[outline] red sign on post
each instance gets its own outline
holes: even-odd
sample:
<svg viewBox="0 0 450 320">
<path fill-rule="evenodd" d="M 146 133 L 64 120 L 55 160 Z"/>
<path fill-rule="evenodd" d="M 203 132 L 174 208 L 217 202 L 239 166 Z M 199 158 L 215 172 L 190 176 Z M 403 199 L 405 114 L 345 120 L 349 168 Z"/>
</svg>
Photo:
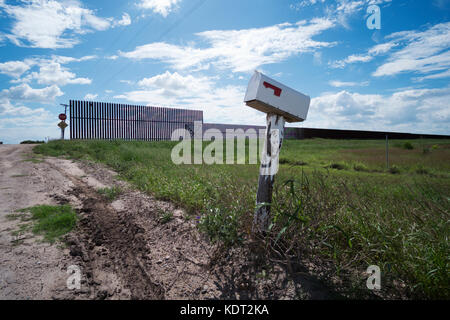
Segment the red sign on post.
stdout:
<svg viewBox="0 0 450 320">
<path fill-rule="evenodd" d="M 68 125 L 63 121 L 62 121 L 58 124 L 58 128 L 59 127 L 64 130 Z"/>
<path fill-rule="evenodd" d="M 59 119 L 63 121 L 67 119 L 67 118 L 66 114 L 61 113 L 60 115 L 59 113 Z"/>
</svg>

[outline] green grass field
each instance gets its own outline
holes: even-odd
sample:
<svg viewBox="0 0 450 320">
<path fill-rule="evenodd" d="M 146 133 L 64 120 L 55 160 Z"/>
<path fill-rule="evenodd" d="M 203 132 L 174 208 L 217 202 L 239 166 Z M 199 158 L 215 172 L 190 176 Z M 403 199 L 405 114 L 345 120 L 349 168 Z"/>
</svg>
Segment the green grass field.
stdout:
<svg viewBox="0 0 450 320">
<path fill-rule="evenodd" d="M 328 272 L 338 276 L 347 269 L 363 273 L 369 265 L 378 265 L 382 270 L 384 290 L 390 293 L 402 292 L 414 298 L 450 298 L 449 264 L 450 158 L 450 140 L 389 140 L 389 169 L 386 168 L 385 140 L 337 140 L 311 139 L 307 140 L 285 140 L 280 157 L 281 166 L 275 181 L 270 231 L 271 247 L 295 257 L 313 257 L 323 261 L 331 261 L 334 268 Z M 46 155 L 93 160 L 106 164 L 118 172 L 122 178 L 160 199 L 169 200 L 186 209 L 193 219 L 199 219 L 198 228 L 214 241 L 219 241 L 228 246 L 243 245 L 250 234 L 255 203 L 259 165 L 174 165 L 169 157 L 176 142 L 70 141 L 53 141 L 34 148 L 35 152 Z M 348 291 L 352 292 L 354 284 L 348 283 Z"/>
</svg>

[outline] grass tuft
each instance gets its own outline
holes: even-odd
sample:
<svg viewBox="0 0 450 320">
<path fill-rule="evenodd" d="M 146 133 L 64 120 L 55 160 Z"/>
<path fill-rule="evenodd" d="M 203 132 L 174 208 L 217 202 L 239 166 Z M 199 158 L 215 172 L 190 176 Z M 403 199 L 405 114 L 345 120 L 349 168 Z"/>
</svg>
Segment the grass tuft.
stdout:
<svg viewBox="0 0 450 320">
<path fill-rule="evenodd" d="M 363 172 L 368 172 L 370 171 L 368 167 L 362 163 L 356 163 L 353 165 L 353 169 L 356 171 Z"/>
<path fill-rule="evenodd" d="M 36 206 L 19 210 L 19 212 L 30 212 L 33 223 L 32 231 L 36 234 L 42 234 L 45 241 L 52 243 L 59 238 L 72 230 L 76 223 L 76 212 L 68 205 L 55 206 L 47 205 L 39 205 Z"/>
<path fill-rule="evenodd" d="M 106 198 L 110 201 L 114 201 L 122 192 L 121 188 L 117 186 L 112 186 L 114 187 L 107 187 L 98 189 L 97 191 Z"/>
<path fill-rule="evenodd" d="M 159 221 L 163 224 L 165 224 L 173 220 L 173 212 L 168 212 L 164 210 L 160 209 L 159 212 Z"/>
<path fill-rule="evenodd" d="M 414 147 L 410 142 L 406 142 L 403 144 L 403 148 L 407 150 L 413 150 L 414 148 Z"/>
</svg>

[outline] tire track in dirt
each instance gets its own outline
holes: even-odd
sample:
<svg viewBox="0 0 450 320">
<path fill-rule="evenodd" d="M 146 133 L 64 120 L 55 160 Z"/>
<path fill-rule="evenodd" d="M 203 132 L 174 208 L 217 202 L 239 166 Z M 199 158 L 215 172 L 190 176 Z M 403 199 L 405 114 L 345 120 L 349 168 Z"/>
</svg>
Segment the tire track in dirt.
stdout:
<svg viewBox="0 0 450 320">
<path fill-rule="evenodd" d="M 68 175 L 59 167 L 52 165 L 54 169 L 67 176 L 76 187 L 69 193 L 81 200 L 83 216 L 80 221 L 77 232 L 67 236 L 67 242 L 70 246 L 70 255 L 75 256 L 80 256 L 84 263 L 83 268 L 88 287 L 91 288 L 90 296 L 99 299 L 104 299 L 108 297 L 139 299 L 164 299 L 164 292 L 162 288 L 147 272 L 143 262 L 146 245 L 140 235 L 144 230 L 135 224 L 133 217 L 129 214 L 125 217 L 118 214 L 110 204 L 95 189 L 76 177 Z M 110 280 L 116 278 L 114 282 Z"/>
<path fill-rule="evenodd" d="M 216 246 L 211 245 L 206 239 L 200 237 L 194 222 L 186 218 L 184 212 L 170 203 L 157 200 L 136 190 L 125 182 L 116 179 L 115 173 L 97 164 L 85 162 L 76 162 L 55 158 L 47 158 L 46 162 L 56 171 L 65 176 L 73 187 L 62 197 L 58 197 L 61 203 L 67 203 L 66 196 L 79 201 L 78 211 L 80 219 L 75 230 L 66 239 L 70 247 L 70 254 L 76 258 L 83 271 L 84 283 L 79 298 L 102 299 L 211 299 L 221 297 L 220 287 L 215 284 L 219 281 L 210 271 L 210 257 L 214 254 Z M 115 201 L 111 202 L 98 193 L 97 189 L 106 186 L 119 186 L 122 192 Z M 168 221 L 162 221 L 162 213 L 170 213 L 173 217 Z"/>
</svg>

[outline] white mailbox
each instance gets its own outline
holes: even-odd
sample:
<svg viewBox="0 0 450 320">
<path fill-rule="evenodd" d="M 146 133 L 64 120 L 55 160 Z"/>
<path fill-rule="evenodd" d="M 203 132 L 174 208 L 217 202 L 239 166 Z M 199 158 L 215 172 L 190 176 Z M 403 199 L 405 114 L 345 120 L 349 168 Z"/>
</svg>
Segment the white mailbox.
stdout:
<svg viewBox="0 0 450 320">
<path fill-rule="evenodd" d="M 244 101 L 249 106 L 266 113 L 281 115 L 283 116 L 286 122 L 301 122 L 306 119 L 310 103 L 310 97 L 292 89 L 266 76 L 256 70 L 248 85 Z"/>
</svg>

